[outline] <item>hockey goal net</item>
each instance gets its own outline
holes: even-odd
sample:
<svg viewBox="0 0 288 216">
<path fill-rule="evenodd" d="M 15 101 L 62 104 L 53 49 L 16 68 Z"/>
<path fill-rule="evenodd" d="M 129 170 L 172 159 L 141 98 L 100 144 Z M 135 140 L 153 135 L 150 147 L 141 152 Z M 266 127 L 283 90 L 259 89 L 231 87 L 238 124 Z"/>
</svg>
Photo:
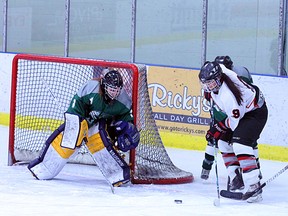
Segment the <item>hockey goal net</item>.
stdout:
<svg viewBox="0 0 288 216">
<path fill-rule="evenodd" d="M 136 124 L 141 134 L 140 143 L 136 150 L 130 151 L 129 157 L 132 173 L 132 183 L 144 183 L 164 184 L 185 183 L 193 181 L 193 175 L 189 172 L 184 171 L 175 166 L 171 160 L 161 140 L 153 115 L 148 92 L 146 66 L 141 65 L 119 62 L 69 58 L 65 58 L 20 54 L 13 58 L 10 120 L 9 143 L 9 163 L 10 165 L 20 162 L 28 162 L 39 156 L 44 147 L 46 140 L 55 129 L 64 122 L 64 113 L 68 107 L 71 99 L 78 89 L 81 86 L 88 80 L 99 76 L 101 72 L 104 68 L 116 68 L 122 75 L 124 83 L 124 88 L 132 99 L 133 103 L 132 109 Z M 76 156 L 70 159 L 70 162 L 90 164 L 94 164 L 92 160 L 84 147 L 82 148 Z"/>
</svg>

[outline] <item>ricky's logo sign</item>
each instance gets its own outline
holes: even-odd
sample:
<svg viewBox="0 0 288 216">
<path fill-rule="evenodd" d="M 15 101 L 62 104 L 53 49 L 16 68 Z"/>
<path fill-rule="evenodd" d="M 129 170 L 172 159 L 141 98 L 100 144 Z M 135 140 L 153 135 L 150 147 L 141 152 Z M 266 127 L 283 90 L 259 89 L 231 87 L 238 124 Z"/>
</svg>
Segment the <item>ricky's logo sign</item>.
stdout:
<svg viewBox="0 0 288 216">
<path fill-rule="evenodd" d="M 203 98 L 203 90 L 199 89 L 196 93 L 191 94 L 187 86 L 183 86 L 183 89 L 181 89 L 181 93 L 178 88 L 177 91 L 171 91 L 167 90 L 164 86 L 158 83 L 152 83 L 148 85 L 149 91 L 151 94 L 151 101 L 152 107 L 158 107 L 163 108 L 163 113 L 167 113 L 172 110 L 174 110 L 173 113 L 177 112 L 179 113 L 198 117 L 203 114 L 208 116 L 209 111 L 210 107 L 209 103 Z"/>
</svg>

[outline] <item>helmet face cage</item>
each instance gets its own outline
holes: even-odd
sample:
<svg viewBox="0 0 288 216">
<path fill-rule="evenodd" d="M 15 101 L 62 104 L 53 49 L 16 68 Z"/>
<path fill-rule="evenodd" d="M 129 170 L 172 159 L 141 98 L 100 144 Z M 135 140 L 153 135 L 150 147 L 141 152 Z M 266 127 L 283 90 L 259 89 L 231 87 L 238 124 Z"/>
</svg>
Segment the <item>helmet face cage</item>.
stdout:
<svg viewBox="0 0 288 216">
<path fill-rule="evenodd" d="M 217 62 L 206 62 L 201 69 L 199 74 L 199 78 L 201 85 L 202 89 L 207 92 L 217 92 L 220 88 L 222 84 L 221 80 L 222 74 L 222 70 L 220 66 Z"/>
<path fill-rule="evenodd" d="M 121 88 L 119 87 L 114 86 L 107 84 L 106 84 L 104 88 L 105 88 L 105 94 L 112 100 L 116 99 L 119 95 L 121 91 Z"/>
<path fill-rule="evenodd" d="M 218 56 L 215 58 L 215 62 L 219 63 L 217 64 L 222 64 L 227 68 L 231 70 L 232 70 L 233 62 L 229 56 Z"/>
<path fill-rule="evenodd" d="M 202 81 L 200 82 L 201 84 L 202 89 L 206 92 L 215 92 L 219 91 L 219 90 L 221 86 L 221 80 L 219 78 L 215 78 L 215 79 L 208 80 L 203 82 Z"/>
<path fill-rule="evenodd" d="M 108 102 L 115 100 L 120 94 L 121 90 L 123 86 L 123 81 L 121 76 L 119 72 L 115 70 L 113 70 L 108 72 L 107 72 L 103 78 L 102 79 L 101 83 L 101 87 L 103 91 L 104 95 L 104 99 L 107 103 Z"/>
</svg>

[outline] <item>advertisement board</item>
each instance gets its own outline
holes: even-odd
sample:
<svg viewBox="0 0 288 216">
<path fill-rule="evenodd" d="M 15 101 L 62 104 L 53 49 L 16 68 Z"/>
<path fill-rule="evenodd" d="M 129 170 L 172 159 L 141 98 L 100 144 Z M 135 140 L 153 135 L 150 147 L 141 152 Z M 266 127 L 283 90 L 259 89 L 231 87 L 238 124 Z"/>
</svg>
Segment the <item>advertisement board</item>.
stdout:
<svg viewBox="0 0 288 216">
<path fill-rule="evenodd" d="M 150 99 L 154 115 L 159 131 L 176 133 L 186 135 L 190 135 L 191 138 L 197 136 L 203 138 L 208 130 L 210 122 L 210 115 L 209 111 L 210 107 L 209 103 L 204 99 L 198 77 L 199 70 L 195 70 L 187 69 L 149 66 L 148 82 L 148 86 L 150 97 Z"/>
</svg>

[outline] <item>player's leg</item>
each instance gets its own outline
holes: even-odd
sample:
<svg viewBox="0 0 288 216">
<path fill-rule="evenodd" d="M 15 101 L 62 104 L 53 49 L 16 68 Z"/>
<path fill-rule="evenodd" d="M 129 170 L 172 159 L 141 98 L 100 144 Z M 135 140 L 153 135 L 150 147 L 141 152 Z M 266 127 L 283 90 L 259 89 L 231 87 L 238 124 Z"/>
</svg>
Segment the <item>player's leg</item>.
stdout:
<svg viewBox="0 0 288 216">
<path fill-rule="evenodd" d="M 256 141 L 253 148 L 253 151 L 256 159 L 257 165 L 259 169 L 260 174 L 259 172 L 259 178 L 262 179 L 263 178 L 262 173 L 260 167 L 261 169 L 259 155 L 258 145 Z"/>
<path fill-rule="evenodd" d="M 225 165 L 227 169 L 228 178 L 227 179 L 227 190 L 235 191 L 236 190 L 242 190 L 244 187 L 244 185 L 242 177 L 240 165 L 234 153 L 231 141 L 233 135 L 233 131 L 229 129 L 230 130 L 227 130 L 225 134 L 223 134 L 218 142 L 219 149 L 222 155 L 223 160 Z"/>
<path fill-rule="evenodd" d="M 241 173 L 240 165 L 236 156 L 233 149 L 233 146 L 229 143 L 223 140 L 219 140 L 218 142 L 218 146 L 220 151 L 222 155 L 223 160 L 227 170 L 228 177 L 227 190 L 235 191 L 236 190 L 240 190 L 244 188 L 244 185 Z"/>
<path fill-rule="evenodd" d="M 108 134 L 106 130 L 106 123 L 100 119 L 99 125 L 91 127 L 89 130 L 89 136 L 87 146 L 102 173 L 110 183 L 114 186 L 119 186 L 123 184 L 123 183 L 127 183 L 130 179 L 130 168 L 123 158 L 119 154 L 114 148 L 113 143 Z"/>
<path fill-rule="evenodd" d="M 239 143 L 233 143 L 233 148 L 242 169 L 242 174 L 244 183 L 247 190 L 247 188 L 253 190 L 260 186 L 260 181 L 259 177 L 260 171 L 257 165 L 256 159 L 254 153 L 253 148 L 250 146 Z M 261 192 L 257 195 L 259 196 L 255 196 L 255 201 L 257 200 L 258 201 L 262 200 Z"/>
<path fill-rule="evenodd" d="M 243 118 L 239 122 L 238 126 L 235 130 L 232 140 L 233 144 L 233 148 L 242 169 L 242 174 L 245 186 L 247 193 L 254 190 L 260 186 L 260 171 L 255 154 L 254 147 L 255 149 L 255 144 L 261 133 L 265 125 L 267 118 L 268 113 L 267 108 L 264 103 L 263 107 L 260 108 L 245 114 Z M 250 202 L 257 202 L 262 200 L 262 190 L 255 194 L 246 201 Z"/>
<path fill-rule="evenodd" d="M 216 143 L 209 142 L 207 143 L 205 152 L 204 159 L 202 163 L 202 167 L 201 176 L 202 179 L 207 180 L 209 177 L 210 171 L 211 171 L 214 160 L 215 151 L 218 152 L 218 144 L 216 140 Z M 210 123 L 212 124 L 213 122 L 215 123 L 219 121 L 221 121 L 227 117 L 227 115 L 222 112 L 215 106 L 213 106 L 213 114 L 212 118 L 215 120 Z M 206 100 L 210 101 L 211 96 L 210 95 L 210 94 L 204 92 L 204 96 Z M 210 129 L 211 127 L 212 125 L 210 125 Z"/>
<path fill-rule="evenodd" d="M 215 149 L 214 145 L 210 142 L 208 142 L 206 148 L 203 162 L 202 163 L 201 179 L 207 180 L 209 177 L 210 171 L 211 171 L 214 160 L 214 155 Z"/>
<path fill-rule="evenodd" d="M 45 144 L 45 147 L 40 157 L 34 160 L 29 163 L 28 168 L 37 179 L 42 180 L 51 179 L 58 175 L 63 168 L 67 162 L 69 158 L 82 143 L 83 139 L 87 137 L 88 129 L 88 125 L 86 120 L 80 118 L 79 116 L 67 113 L 65 113 L 65 123 L 63 124 L 50 135 Z"/>
</svg>

